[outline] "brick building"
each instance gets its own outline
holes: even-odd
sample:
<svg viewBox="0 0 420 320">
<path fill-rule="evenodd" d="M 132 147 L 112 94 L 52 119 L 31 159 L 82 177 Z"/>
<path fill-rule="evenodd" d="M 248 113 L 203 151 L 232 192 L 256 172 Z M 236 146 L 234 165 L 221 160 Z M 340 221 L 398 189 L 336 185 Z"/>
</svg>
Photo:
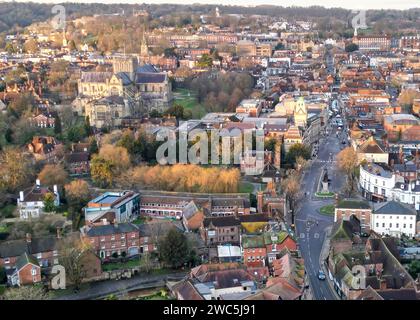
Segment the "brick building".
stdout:
<svg viewBox="0 0 420 320">
<path fill-rule="evenodd" d="M 346 199 L 338 202 L 335 209 L 334 218 L 334 222 L 345 220 L 349 220 L 352 215 L 356 216 L 360 222 L 362 231 L 366 232 L 370 230 L 370 222 L 371 218 L 372 210 L 368 202 L 363 200 L 351 199 Z"/>
<path fill-rule="evenodd" d="M 134 256 L 139 254 L 140 239 L 140 235 L 138 227 L 131 223 L 111 224 L 105 223 L 107 224 L 92 226 L 85 226 L 81 229 L 82 239 L 92 246 L 93 251 L 104 261 L 110 260 L 117 257 L 127 257 Z"/>
</svg>

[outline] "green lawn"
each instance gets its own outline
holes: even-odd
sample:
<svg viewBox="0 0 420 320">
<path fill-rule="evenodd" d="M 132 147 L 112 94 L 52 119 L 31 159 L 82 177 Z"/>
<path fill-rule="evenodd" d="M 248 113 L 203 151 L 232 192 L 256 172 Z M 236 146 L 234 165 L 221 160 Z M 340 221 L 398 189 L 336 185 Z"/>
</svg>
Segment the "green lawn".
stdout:
<svg viewBox="0 0 420 320">
<path fill-rule="evenodd" d="M 331 192 L 316 192 L 315 195 L 316 197 L 327 198 L 331 198 L 335 196 L 335 193 Z"/>
<path fill-rule="evenodd" d="M 4 285 L 0 285 L 0 296 L 3 295 L 6 289 L 6 286 Z"/>
<path fill-rule="evenodd" d="M 203 105 L 199 104 L 197 101 L 194 93 L 187 89 L 186 89 L 179 88 L 174 91 L 174 103 L 181 105 L 187 110 L 191 110 L 193 119 L 199 119 L 201 118 L 207 113 Z"/>
<path fill-rule="evenodd" d="M 103 271 L 109 271 L 122 269 L 126 269 L 136 267 L 140 265 L 140 260 L 138 259 L 134 259 L 126 262 L 119 262 L 111 263 L 107 263 L 103 265 Z"/>
<path fill-rule="evenodd" d="M 335 206 L 333 205 L 326 205 L 320 208 L 320 213 L 326 215 L 333 215 L 335 211 Z"/>
<path fill-rule="evenodd" d="M 133 224 L 140 225 L 145 223 L 146 219 L 145 217 L 139 217 L 133 221 L 132 222 Z"/>
<path fill-rule="evenodd" d="M 254 189 L 254 187 L 251 183 L 247 182 L 241 182 L 239 185 L 239 193 L 252 193 Z"/>
</svg>

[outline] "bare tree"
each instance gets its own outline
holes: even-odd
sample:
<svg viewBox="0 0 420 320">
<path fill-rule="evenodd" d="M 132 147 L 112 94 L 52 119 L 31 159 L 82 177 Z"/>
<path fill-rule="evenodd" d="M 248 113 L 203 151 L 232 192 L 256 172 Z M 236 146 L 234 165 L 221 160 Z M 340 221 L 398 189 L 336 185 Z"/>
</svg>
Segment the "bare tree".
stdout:
<svg viewBox="0 0 420 320">
<path fill-rule="evenodd" d="M 297 205 L 296 207 L 297 202 L 301 196 L 300 189 L 301 191 L 301 177 L 300 173 L 296 170 L 293 169 L 288 171 L 287 176 L 281 183 L 282 189 L 286 197 L 286 199 L 289 204 L 292 214 L 292 224 L 294 224 L 294 215 Z"/>
<path fill-rule="evenodd" d="M 76 237 L 70 236 L 62 240 L 60 244 L 60 257 L 59 259 L 61 266 L 62 264 L 66 271 L 66 276 L 70 283 L 74 285 L 75 289 L 78 290 L 86 274 L 86 272 L 83 264 L 84 256 L 88 251 L 90 247 L 79 239 Z"/>
<path fill-rule="evenodd" d="M 345 192 L 350 196 L 353 194 L 356 188 L 357 169 L 359 164 L 357 154 L 352 147 L 347 147 L 341 151 L 337 156 L 338 166 L 339 170 L 346 175 L 347 181 L 345 188 Z"/>
<path fill-rule="evenodd" d="M 42 286 L 35 285 L 33 286 L 24 286 L 17 288 L 11 288 L 6 291 L 2 297 L 6 300 L 48 300 L 49 298 L 48 294 Z"/>
</svg>

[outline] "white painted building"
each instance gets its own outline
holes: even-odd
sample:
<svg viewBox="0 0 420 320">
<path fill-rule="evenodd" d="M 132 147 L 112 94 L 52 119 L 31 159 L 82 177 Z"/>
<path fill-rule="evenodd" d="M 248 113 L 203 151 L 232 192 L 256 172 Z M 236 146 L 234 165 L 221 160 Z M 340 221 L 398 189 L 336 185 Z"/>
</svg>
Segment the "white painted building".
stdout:
<svg viewBox="0 0 420 320">
<path fill-rule="evenodd" d="M 20 219 L 26 220 L 33 218 L 38 218 L 46 212 L 44 210 L 45 206 L 44 201 L 45 197 L 48 193 L 52 193 L 54 196 L 54 204 L 57 208 L 60 204 L 60 198 L 57 186 L 55 184 L 52 191 L 46 187 L 42 187 L 38 178 L 34 187 L 25 191 L 20 191 L 19 196 L 17 203 Z"/>
<path fill-rule="evenodd" d="M 408 182 L 405 182 L 404 178 L 394 173 L 384 164 L 370 163 L 360 167 L 359 186 L 363 196 L 369 200 L 380 202 L 394 200 L 407 204 L 413 205 L 416 210 L 420 210 L 420 180 Z"/>
<path fill-rule="evenodd" d="M 375 207 L 371 215 L 371 229 L 378 233 L 378 234 L 399 237 L 403 234 L 409 237 L 414 237 L 416 233 L 416 220 L 417 214 L 414 207 L 397 201 L 387 201 L 389 202 L 378 203 Z"/>
</svg>

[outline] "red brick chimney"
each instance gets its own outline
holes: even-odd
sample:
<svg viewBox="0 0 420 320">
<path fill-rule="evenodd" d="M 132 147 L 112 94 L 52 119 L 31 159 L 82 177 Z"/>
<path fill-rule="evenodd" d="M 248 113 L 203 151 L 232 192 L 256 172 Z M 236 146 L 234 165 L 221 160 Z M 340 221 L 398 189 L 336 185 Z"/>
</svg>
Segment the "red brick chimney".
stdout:
<svg viewBox="0 0 420 320">
<path fill-rule="evenodd" d="M 263 199 L 264 195 L 262 191 L 259 191 L 257 194 L 257 212 L 259 213 L 263 213 L 264 197 Z"/>
</svg>

